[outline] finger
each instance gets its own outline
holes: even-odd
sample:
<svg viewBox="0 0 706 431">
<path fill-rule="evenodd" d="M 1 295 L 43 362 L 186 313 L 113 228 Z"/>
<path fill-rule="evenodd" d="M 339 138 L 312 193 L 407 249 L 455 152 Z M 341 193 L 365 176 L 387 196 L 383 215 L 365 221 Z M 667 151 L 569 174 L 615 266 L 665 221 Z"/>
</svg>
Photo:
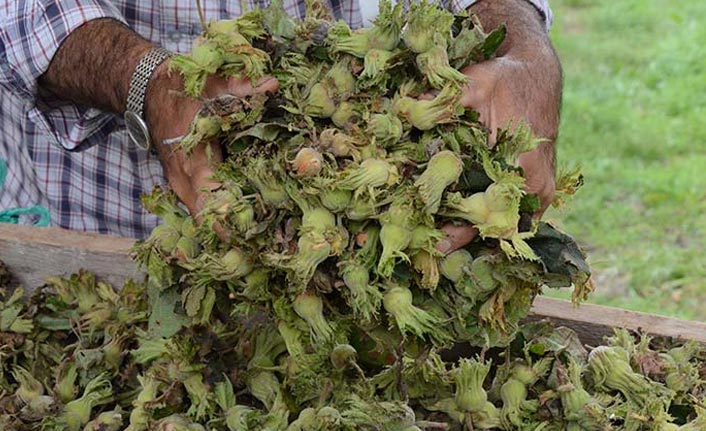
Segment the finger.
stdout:
<svg viewBox="0 0 706 431">
<path fill-rule="evenodd" d="M 451 224 L 447 224 L 440 229 L 445 233 L 446 237 L 438 243 L 436 249 L 444 254 L 450 253 L 466 245 L 476 238 L 479 232 L 475 227 L 468 225 L 462 225 L 460 226 Z"/>
<path fill-rule="evenodd" d="M 196 197 L 189 178 L 184 169 L 184 153 L 181 151 L 168 151 L 162 147 L 158 147 L 165 177 L 169 185 L 176 195 L 179 200 L 186 206 L 190 213 L 194 213 Z"/>
<path fill-rule="evenodd" d="M 460 101 L 461 105 L 467 108 L 479 109 L 488 103 L 488 95 L 492 93 L 495 77 L 490 62 L 486 62 L 468 66 L 461 71 L 469 78 L 468 82 L 462 89 L 463 94 Z"/>
<path fill-rule="evenodd" d="M 260 79 L 257 83 L 256 87 L 254 90 L 255 93 L 276 93 L 279 88 L 279 83 L 277 79 L 271 76 L 265 76 Z"/>
<path fill-rule="evenodd" d="M 256 86 L 254 88 L 250 79 L 236 78 L 229 78 L 227 81 L 227 88 L 222 92 L 227 92 L 241 98 L 249 96 L 255 93 L 275 93 L 279 88 L 279 83 L 273 76 L 264 76 L 258 81 Z"/>
<path fill-rule="evenodd" d="M 209 98 L 213 98 L 223 94 L 232 93 L 236 90 L 241 92 L 247 90 L 247 88 L 252 88 L 250 84 L 249 80 L 236 77 L 225 77 L 218 75 L 211 75 L 207 77 L 202 96 Z"/>
<path fill-rule="evenodd" d="M 190 170 L 191 183 L 191 187 L 194 198 L 193 208 L 189 208 L 191 213 L 200 225 L 203 221 L 201 214 L 206 204 L 212 195 L 212 192 L 222 187 L 222 184 L 214 179 L 214 171 L 219 163 L 222 162 L 222 155 L 219 144 L 211 143 L 210 148 L 211 154 L 206 153 L 209 147 L 206 145 L 199 146 L 192 156 L 193 160 L 189 166 Z M 211 227 L 223 242 L 230 242 L 230 232 L 217 221 Z"/>
<path fill-rule="evenodd" d="M 497 136 L 497 127 L 504 127 L 502 116 L 503 112 L 496 112 L 496 108 L 497 98 L 495 94 L 497 79 L 494 60 L 465 67 L 462 71 L 468 78 L 468 82 L 462 89 L 462 95 L 459 103 L 466 108 L 475 110 L 479 115 L 479 121 L 487 127 L 489 133 L 488 138 L 488 144 L 491 148 L 495 145 Z"/>
<path fill-rule="evenodd" d="M 195 207 L 200 209 L 199 211 L 204 210 L 203 209 L 208 202 L 211 197 L 211 192 L 216 189 L 210 189 L 201 187 L 198 192 L 195 202 Z M 231 232 L 227 229 L 218 221 L 214 221 L 211 227 L 213 230 L 223 242 L 230 242 L 231 236 Z M 198 224 L 203 224 L 203 219 L 200 215 L 196 215 L 195 218 Z"/>
<path fill-rule="evenodd" d="M 227 93 L 233 94 L 237 97 L 241 98 L 246 97 L 252 95 L 253 91 L 253 87 L 250 81 L 246 79 L 242 79 L 230 78 L 228 84 L 228 88 Z"/>
<path fill-rule="evenodd" d="M 191 187 L 197 197 L 197 201 L 195 204 L 195 209 L 198 214 L 203 208 L 203 202 L 201 198 L 204 193 L 208 193 L 220 187 L 221 183 L 217 181 L 213 178 L 215 169 L 223 160 L 221 148 L 217 143 L 207 143 L 198 146 L 187 159 L 185 165 L 186 172 L 190 179 Z"/>
<path fill-rule="evenodd" d="M 223 160 L 219 146 L 215 144 L 201 144 L 189 154 L 179 149 L 160 147 L 160 154 L 166 178 L 179 199 L 187 208 L 190 214 L 196 217 L 203 207 L 203 203 L 199 198 L 200 189 L 213 190 L 221 185 L 212 178 L 215 165 Z M 210 145 L 212 154 L 209 160 L 207 148 Z"/>
<path fill-rule="evenodd" d="M 417 98 L 417 99 L 422 100 L 432 100 L 438 95 L 439 91 L 437 90 L 433 90 L 420 94 Z"/>
<path fill-rule="evenodd" d="M 530 194 L 535 194 L 539 197 L 541 205 L 539 210 L 535 214 L 535 218 L 539 218 L 552 202 L 555 192 L 555 179 L 553 165 L 553 159 L 552 144 L 548 142 L 544 142 L 535 149 L 531 151 L 521 154 L 519 158 L 519 165 L 523 168 L 525 179 L 525 191 Z"/>
</svg>

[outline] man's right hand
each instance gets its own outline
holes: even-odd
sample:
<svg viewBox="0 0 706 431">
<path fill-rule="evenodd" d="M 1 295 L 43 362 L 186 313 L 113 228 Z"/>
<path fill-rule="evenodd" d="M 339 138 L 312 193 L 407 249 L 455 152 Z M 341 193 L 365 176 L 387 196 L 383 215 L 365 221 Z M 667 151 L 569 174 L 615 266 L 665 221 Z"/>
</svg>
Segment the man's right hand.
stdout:
<svg viewBox="0 0 706 431">
<path fill-rule="evenodd" d="M 188 131 L 191 123 L 204 104 L 200 101 L 184 96 L 182 77 L 176 72 L 168 72 L 168 60 L 156 70 L 150 83 L 146 97 L 146 118 L 152 138 L 161 160 L 167 180 L 179 199 L 186 205 L 192 215 L 197 215 L 203 207 L 204 191 L 214 190 L 220 185 L 212 179 L 214 169 L 222 161 L 221 146 L 216 142 L 205 142 L 195 148 L 188 154 L 177 146 L 160 144 L 163 140 L 185 135 Z M 243 97 L 258 93 L 272 93 L 278 91 L 279 83 L 273 77 L 263 77 L 254 88 L 248 79 L 213 76 L 208 79 L 202 94 L 203 99 L 212 99 L 225 94 Z"/>
<path fill-rule="evenodd" d="M 126 108 L 130 80 L 141 58 L 152 48 L 152 44 L 124 25 L 112 19 L 97 19 L 86 23 L 72 32 L 62 44 L 54 56 L 48 69 L 39 79 L 40 87 L 52 93 L 60 99 L 122 115 Z M 160 144 L 163 140 L 186 134 L 192 121 L 202 106 L 202 102 L 183 96 L 182 77 L 177 73 L 168 73 L 169 61 L 165 61 L 155 71 L 151 78 L 145 100 L 145 114 L 148 126 L 162 163 L 167 179 L 179 198 L 195 216 L 202 207 L 202 189 L 209 189 L 219 185 L 211 179 L 214 168 L 222 158 L 220 147 L 213 142 L 201 145 L 188 155 L 172 146 L 166 147 Z M 263 79 L 254 88 L 247 79 L 213 77 L 208 80 L 203 94 L 203 98 L 214 98 L 225 93 L 241 97 L 260 92 L 274 92 L 279 88 L 275 78 Z"/>
</svg>

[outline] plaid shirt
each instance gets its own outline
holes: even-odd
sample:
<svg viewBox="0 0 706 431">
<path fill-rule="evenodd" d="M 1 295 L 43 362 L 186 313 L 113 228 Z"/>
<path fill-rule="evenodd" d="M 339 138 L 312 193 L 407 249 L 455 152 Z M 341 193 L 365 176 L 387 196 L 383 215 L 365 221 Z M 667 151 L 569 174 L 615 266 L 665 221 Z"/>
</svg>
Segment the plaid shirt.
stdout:
<svg viewBox="0 0 706 431">
<path fill-rule="evenodd" d="M 159 222 L 157 217 L 144 211 L 139 198 L 155 186 L 165 182 L 160 164 L 156 157 L 129 144 L 121 116 L 86 107 L 63 102 L 41 92 L 36 81 L 47 69 L 52 58 L 67 35 L 89 20 L 108 17 L 124 22 L 145 38 L 174 52 L 189 52 L 194 39 L 202 30 L 193 0 L 163 0 L 158 2 L 143 0 L 103 0 L 9 1 L 0 2 L 0 157 L 8 163 L 8 174 L 4 188 L 0 193 L 0 209 L 41 205 L 51 210 L 52 225 L 70 229 L 138 238 L 146 237 Z M 207 19 L 227 19 L 241 14 L 241 1 L 206 0 L 202 2 Z M 353 27 L 361 27 L 362 21 L 358 0 L 330 0 L 331 9 L 337 19 L 344 19 Z M 285 7 L 291 15 L 301 17 L 304 12 L 304 1 L 284 0 Z M 446 0 L 447 6 L 455 11 L 469 7 L 476 0 Z M 547 0 L 530 0 L 547 17 L 547 24 L 551 19 Z M 260 0 L 244 1 L 249 8 L 265 2 Z"/>
</svg>

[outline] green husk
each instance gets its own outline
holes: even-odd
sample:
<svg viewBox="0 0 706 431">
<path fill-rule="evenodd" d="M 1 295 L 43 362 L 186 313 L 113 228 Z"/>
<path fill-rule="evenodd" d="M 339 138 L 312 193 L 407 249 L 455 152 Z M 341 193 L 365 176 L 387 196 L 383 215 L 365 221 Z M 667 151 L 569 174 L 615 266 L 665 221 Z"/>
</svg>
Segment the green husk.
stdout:
<svg viewBox="0 0 706 431">
<path fill-rule="evenodd" d="M 377 287 L 370 284 L 369 272 L 367 267 L 357 262 L 347 262 L 342 265 L 339 273 L 348 291 L 346 297 L 347 301 L 353 312 L 354 316 L 360 318 L 363 322 L 372 323 L 376 320 L 381 304 L 383 295 Z"/>
<path fill-rule="evenodd" d="M 406 287 L 391 285 L 385 293 L 383 299 L 383 305 L 385 309 L 392 317 L 396 326 L 402 334 L 410 333 L 419 337 L 429 336 L 434 342 L 441 343 L 448 341 L 447 335 L 439 331 L 441 320 L 428 312 L 413 305 L 412 300 L 412 292 Z"/>
<path fill-rule="evenodd" d="M 66 424 L 67 430 L 72 431 L 79 431 L 90 419 L 92 409 L 100 405 L 110 402 L 112 399 L 112 392 L 110 382 L 105 374 L 101 374 L 89 382 L 84 389 L 83 395 L 79 398 L 68 403 L 64 407 L 62 418 Z"/>
<path fill-rule="evenodd" d="M 585 415 L 564 414 L 572 392 L 560 370 L 570 354 L 581 364 L 587 359 L 575 336 L 524 321 L 534 298 L 542 289 L 576 284 L 584 293 L 589 271 L 576 244 L 548 226 L 528 221 L 539 202 L 524 194 L 524 173 L 517 164 L 520 154 L 537 146 L 528 129 L 496 132 L 496 146 L 488 148 L 489 131 L 478 120 L 477 113 L 459 106 L 464 79 L 456 67 L 492 57 L 501 33 L 484 33 L 476 18 L 463 14 L 455 18 L 434 3 L 381 2 L 379 15 L 370 29 L 352 30 L 344 23 L 333 23 L 326 1 L 307 0 L 304 20 L 289 19 L 280 0 L 245 12 L 239 19 L 207 22 L 213 10 L 195 5 L 204 30 L 192 52 L 174 59 L 190 95 L 202 106 L 177 152 L 208 143 L 224 160 L 213 164 L 208 190 L 193 190 L 199 214 L 188 214 L 172 192 L 162 187 L 144 198 L 144 207 L 164 222 L 133 250 L 148 274 L 145 283 L 129 283 L 118 291 L 85 272 L 66 278 L 53 277 L 27 300 L 0 268 L 0 429 L 61 431 L 71 429 L 295 431 L 525 429 L 534 431 L 625 424 L 627 431 L 689 423 L 698 413 L 690 396 L 704 392 L 698 350 L 685 348 L 659 357 L 646 342 L 630 349 L 637 371 L 674 389 L 668 406 L 649 399 L 639 408 L 620 392 L 594 383 L 591 373 L 579 377 L 596 402 L 585 403 Z M 256 80 L 265 74 L 277 78 L 280 89 L 272 94 L 220 95 L 213 85 L 232 78 Z M 444 257 L 436 248 L 444 245 L 446 226 L 462 224 L 475 221 L 482 234 L 460 250 Z M 456 361 L 446 349 L 458 342 L 470 343 L 470 349 L 504 359 L 491 364 L 482 359 Z M 579 181 L 572 174 L 558 183 L 563 197 L 574 192 Z M 526 389 L 516 401 L 510 389 L 519 384 Z M 622 336 L 620 344 L 627 349 L 635 341 Z M 442 91 L 426 101 L 433 86 Z M 591 421 L 593 414 L 614 419 Z M 206 171 L 184 165 L 196 175 Z"/>
<path fill-rule="evenodd" d="M 449 82 L 458 84 L 460 86 L 467 84 L 470 79 L 465 75 L 449 65 L 449 59 L 445 47 L 438 46 L 434 46 L 426 51 L 417 55 L 416 62 L 419 69 L 426 78 L 429 84 L 432 88 L 441 89 L 445 87 Z"/>
<path fill-rule="evenodd" d="M 375 137 L 376 143 L 384 147 L 388 147 L 397 143 L 401 138 L 403 134 L 403 127 L 402 123 L 398 117 L 391 113 L 385 114 L 374 114 L 369 118 L 367 131 Z"/>
<path fill-rule="evenodd" d="M 491 363 L 475 358 L 473 359 L 462 359 L 453 373 L 455 384 L 455 401 L 457 408 L 462 412 L 479 413 L 485 410 L 488 399 L 483 384 L 490 370 Z"/>
<path fill-rule="evenodd" d="M 459 103 L 461 93 L 452 85 L 446 85 L 434 99 L 430 100 L 420 100 L 407 96 L 401 96 L 394 101 L 393 108 L 397 114 L 414 127 L 420 130 L 429 130 L 441 124 L 447 123 L 455 121 L 461 109 Z"/>
<path fill-rule="evenodd" d="M 407 47 L 417 54 L 423 53 L 428 51 L 435 45 L 446 47 L 447 42 L 453 22 L 453 15 L 447 11 L 440 8 L 434 3 L 427 0 L 412 3 L 409 12 L 407 27 L 404 32 L 402 37 Z"/>
<path fill-rule="evenodd" d="M 349 129 L 353 127 L 355 122 L 358 118 L 358 114 L 355 107 L 353 103 L 346 101 L 342 101 L 338 106 L 334 112 L 331 117 L 332 122 L 338 127 L 345 130 Z"/>
<path fill-rule="evenodd" d="M 331 28 L 328 33 L 328 37 L 327 42 L 334 53 L 344 53 L 352 55 L 362 59 L 371 47 L 368 34 L 370 30 L 365 28 L 354 31 L 352 31 L 346 23 L 342 21 L 337 21 Z"/>
<path fill-rule="evenodd" d="M 397 262 L 400 261 L 410 262 L 409 258 L 404 251 L 407 249 L 412 239 L 412 230 L 415 224 L 415 218 L 416 214 L 410 201 L 403 197 L 394 201 L 386 212 L 380 218 L 381 229 L 380 232 L 380 242 L 382 246 L 382 252 L 378 261 L 377 270 L 378 274 L 384 277 L 390 277 Z"/>
<path fill-rule="evenodd" d="M 373 189 L 385 186 L 390 186 L 397 182 L 398 178 L 398 172 L 396 166 L 384 160 L 378 159 L 366 159 L 357 166 L 353 165 L 340 173 L 340 177 L 336 183 L 336 187 L 343 190 L 353 190 L 357 196 L 366 191 L 373 195 Z"/>
<path fill-rule="evenodd" d="M 425 203 L 425 210 L 427 213 L 434 214 L 438 211 L 444 191 L 447 187 L 459 180 L 463 170 L 463 163 L 459 157 L 454 153 L 450 151 L 443 151 L 436 154 L 430 159 L 426 169 L 413 184 L 418 188 L 420 198 Z"/>
<path fill-rule="evenodd" d="M 296 297 L 292 303 L 294 311 L 303 319 L 305 320 L 310 327 L 313 339 L 317 342 L 325 342 L 330 340 L 333 335 L 333 331 L 323 314 L 323 303 L 320 297 L 310 292 L 303 292 Z"/>
<path fill-rule="evenodd" d="M 400 41 L 400 34 L 404 23 L 403 4 L 398 2 L 393 6 L 391 1 L 387 0 L 381 0 L 379 3 L 379 11 L 368 34 L 368 41 L 371 49 L 392 50 L 397 47 Z"/>
<path fill-rule="evenodd" d="M 393 52 L 380 49 L 371 49 L 365 54 L 364 61 L 364 69 L 359 78 L 359 85 L 363 88 L 376 88 L 374 87 L 384 88 L 389 78 L 386 68 L 389 60 L 394 54 Z"/>
<path fill-rule="evenodd" d="M 473 260 L 471 253 L 464 249 L 459 249 L 445 256 L 440 263 L 440 270 L 442 275 L 455 284 L 459 283 L 470 271 Z"/>
<path fill-rule="evenodd" d="M 333 90 L 323 83 L 316 83 L 311 89 L 306 100 L 306 114 L 313 117 L 324 118 L 329 118 L 336 112 L 336 105 L 333 96 Z"/>
<path fill-rule="evenodd" d="M 600 346 L 591 351 L 588 360 L 589 368 L 597 385 L 620 391 L 626 397 L 629 402 L 634 404 L 638 407 L 643 407 L 649 404 L 654 394 L 660 394 L 659 398 L 665 406 L 674 394 L 662 385 L 651 381 L 647 378 L 633 371 L 630 366 L 627 352 L 619 347 Z"/>
</svg>

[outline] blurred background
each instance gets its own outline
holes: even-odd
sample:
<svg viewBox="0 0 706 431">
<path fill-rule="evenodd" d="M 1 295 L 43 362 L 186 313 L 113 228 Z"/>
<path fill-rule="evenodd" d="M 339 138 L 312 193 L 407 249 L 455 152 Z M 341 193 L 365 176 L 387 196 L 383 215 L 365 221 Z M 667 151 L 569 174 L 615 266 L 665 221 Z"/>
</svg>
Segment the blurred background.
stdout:
<svg viewBox="0 0 706 431">
<path fill-rule="evenodd" d="M 556 18 L 551 33 L 563 65 L 565 78 L 562 122 L 557 148 L 558 166 L 580 166 L 585 178 L 585 184 L 563 210 L 549 210 L 546 218 L 574 236 L 587 252 L 593 269 L 596 290 L 589 302 L 690 319 L 706 320 L 706 1 L 700 0 L 549 0 Z M 568 297 L 566 292 L 546 291 L 549 296 Z"/>
</svg>

